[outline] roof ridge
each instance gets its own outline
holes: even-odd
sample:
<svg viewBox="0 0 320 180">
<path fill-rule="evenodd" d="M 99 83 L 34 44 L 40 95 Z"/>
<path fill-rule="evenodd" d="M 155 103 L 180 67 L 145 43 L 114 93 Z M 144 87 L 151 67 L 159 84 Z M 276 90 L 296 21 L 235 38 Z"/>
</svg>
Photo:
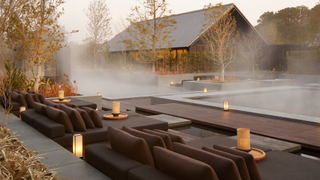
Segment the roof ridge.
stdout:
<svg viewBox="0 0 320 180">
<path fill-rule="evenodd" d="M 201 11 L 202 11 L 206 10 L 203 8 L 201 9 L 192 11 L 184 12 L 182 13 L 169 15 L 168 17 L 175 16 L 185 15 L 186 14 L 193 13 Z M 223 6 L 228 6 L 231 5 L 229 6 L 236 5 L 234 3 L 231 3 L 227 4 L 223 4 Z"/>
</svg>

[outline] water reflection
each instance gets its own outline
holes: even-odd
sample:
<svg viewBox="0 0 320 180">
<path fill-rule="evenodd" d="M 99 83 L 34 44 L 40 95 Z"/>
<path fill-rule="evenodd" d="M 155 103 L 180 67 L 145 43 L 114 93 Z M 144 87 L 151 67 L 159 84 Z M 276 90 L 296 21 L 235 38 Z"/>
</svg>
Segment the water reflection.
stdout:
<svg viewBox="0 0 320 180">
<path fill-rule="evenodd" d="M 196 124 L 191 124 L 191 125 L 180 127 L 174 128 L 172 129 L 181 132 L 198 137 L 203 138 L 217 136 L 225 137 L 237 135 L 235 134 L 237 133 L 233 132 L 227 131 L 210 127 L 205 126 Z"/>
</svg>

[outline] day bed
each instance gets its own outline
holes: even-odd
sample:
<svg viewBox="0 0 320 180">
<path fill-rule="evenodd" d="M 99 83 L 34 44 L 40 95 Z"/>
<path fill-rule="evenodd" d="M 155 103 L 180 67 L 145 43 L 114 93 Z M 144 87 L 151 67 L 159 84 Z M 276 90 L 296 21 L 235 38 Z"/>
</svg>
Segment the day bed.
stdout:
<svg viewBox="0 0 320 180">
<path fill-rule="evenodd" d="M 250 144 L 255 148 L 261 149 L 261 150 L 265 151 L 266 155 L 265 159 L 257 163 L 258 168 L 260 173 L 263 180 L 284 180 L 288 179 L 293 180 L 299 180 L 303 179 L 314 180 L 318 180 L 320 176 L 320 161 L 311 159 L 295 154 L 273 150 L 269 148 L 258 146 L 254 144 Z M 193 147 L 200 149 L 204 146 L 211 147 L 215 144 L 223 145 L 229 147 L 236 147 L 237 141 L 230 138 L 223 137 L 217 136 L 209 137 L 195 140 L 187 141 L 186 144 Z"/>
<path fill-rule="evenodd" d="M 70 104 L 71 103 L 75 105 L 80 108 L 84 107 L 88 107 L 92 109 L 96 109 L 97 108 L 97 104 L 90 102 L 79 99 L 72 97 L 66 97 L 64 98 L 69 99 L 71 100 Z M 46 98 L 46 100 L 51 101 L 57 98 Z"/>
<path fill-rule="evenodd" d="M 27 110 L 28 109 L 32 109 L 33 107 L 33 102 L 36 102 L 43 103 L 46 101 L 51 101 L 55 98 L 49 98 L 45 99 L 43 95 L 39 93 L 37 93 L 33 91 L 24 92 L 22 91 L 14 90 L 13 93 L 12 97 L 13 101 L 17 102 L 21 105 L 19 106 L 25 106 Z M 76 105 L 76 106 L 81 108 L 84 107 L 88 107 L 92 109 L 96 109 L 97 107 L 98 106 L 94 103 L 86 101 L 71 97 L 66 97 L 71 100 L 72 104 Z M 21 97 L 18 97 L 18 95 L 21 95 Z"/>
<path fill-rule="evenodd" d="M 27 108 L 27 102 L 24 96 L 26 94 L 20 94 L 21 91 L 15 90 L 14 90 L 11 95 L 11 108 L 10 112 L 19 117 L 20 113 L 20 107 L 23 106 Z M 8 101 L 8 97 L 5 101 L 4 97 L 0 97 L 0 101 L 2 106 L 4 107 L 9 105 Z M 32 102 L 33 100 L 33 98 L 31 96 L 27 98 L 29 99 L 31 97 Z M 29 93 L 25 93 L 28 94 L 29 96 Z"/>
<path fill-rule="evenodd" d="M 168 129 L 168 123 L 136 115 L 131 113 L 129 118 L 127 120 L 117 121 L 111 121 L 103 120 L 103 115 L 111 112 L 101 111 L 96 111 L 93 109 L 83 106 L 78 107 L 77 105 L 71 103 L 57 104 L 43 98 L 39 103 L 35 99 L 32 103 L 32 109 L 29 108 L 25 111 L 21 112 L 21 119 L 45 135 L 64 147 L 72 147 L 72 138 L 73 134 L 82 134 L 84 144 L 88 144 L 106 141 L 108 140 L 107 131 L 107 126 L 112 126 L 120 128 L 124 125 L 138 129 L 147 128 L 147 129 L 156 128 L 166 130 Z M 28 103 L 26 106 L 30 107 Z"/>
<path fill-rule="evenodd" d="M 13 90 L 11 98 L 13 107 L 11 110 L 11 112 L 15 115 L 19 117 L 20 109 L 21 106 L 23 106 L 27 109 L 33 109 L 33 102 L 46 103 L 44 102 L 52 101 L 52 98 L 45 99 L 43 95 L 39 93 L 32 91 L 25 92 L 17 90 Z M 72 101 L 72 103 L 78 107 L 82 108 L 83 107 L 88 107 L 94 109 L 98 108 L 96 107 L 98 106 L 94 103 L 74 98 L 70 97 L 72 98 L 67 97 Z"/>
<path fill-rule="evenodd" d="M 100 117 L 96 114 L 94 110 L 89 108 L 83 107 L 82 109 L 78 108 L 73 108 L 66 105 L 62 105 L 56 106 L 56 104 L 48 105 L 40 103 L 34 102 L 34 108 L 21 112 L 21 118 L 22 120 L 59 144 L 64 147 L 68 147 L 72 146 L 72 136 L 79 133 L 83 135 L 84 144 L 88 144 L 98 142 L 107 141 L 107 128 L 103 126 Z"/>
<path fill-rule="evenodd" d="M 20 108 L 20 104 L 12 100 L 11 101 L 11 113 L 18 117 L 19 117 Z M 5 107 L 5 102 L 7 106 L 10 104 L 7 102 L 8 100 L 5 101 L 4 98 L 5 97 L 0 97 L 0 102 L 2 107 Z"/>
<path fill-rule="evenodd" d="M 141 131 L 127 127 L 123 127 L 122 130 L 110 127 L 108 127 L 108 135 L 111 148 L 103 144 L 95 144 L 86 146 L 85 151 L 85 160 L 90 164 L 111 178 L 117 180 L 121 180 L 126 179 L 130 180 L 147 179 L 182 179 L 191 180 L 196 179 L 207 180 L 251 180 L 261 180 L 259 171 L 253 158 L 250 154 L 222 146 L 216 145 L 214 150 L 212 147 L 206 147 L 202 150 L 185 145 L 184 141 L 180 137 L 163 130 L 143 130 Z M 166 146 L 171 143 L 171 146 Z"/>
</svg>

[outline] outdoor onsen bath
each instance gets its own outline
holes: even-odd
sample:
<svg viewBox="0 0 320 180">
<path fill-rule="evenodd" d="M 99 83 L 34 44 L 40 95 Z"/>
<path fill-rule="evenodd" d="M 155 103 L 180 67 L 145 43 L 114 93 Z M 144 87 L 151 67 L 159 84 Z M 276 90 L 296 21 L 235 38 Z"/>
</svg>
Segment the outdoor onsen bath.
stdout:
<svg viewBox="0 0 320 180">
<path fill-rule="evenodd" d="M 301 87 L 295 86 L 284 86 L 280 87 L 259 88 L 229 91 L 212 91 L 204 94 L 204 93 L 185 94 L 172 96 L 163 96 L 153 97 L 152 104 L 158 104 L 158 102 L 172 101 L 182 103 L 192 104 L 211 107 L 223 108 L 223 101 L 227 100 L 229 104 L 229 110 L 233 110 L 282 118 L 292 120 L 304 121 L 307 123 L 319 123 L 320 95 L 320 89 L 310 86 Z"/>
</svg>

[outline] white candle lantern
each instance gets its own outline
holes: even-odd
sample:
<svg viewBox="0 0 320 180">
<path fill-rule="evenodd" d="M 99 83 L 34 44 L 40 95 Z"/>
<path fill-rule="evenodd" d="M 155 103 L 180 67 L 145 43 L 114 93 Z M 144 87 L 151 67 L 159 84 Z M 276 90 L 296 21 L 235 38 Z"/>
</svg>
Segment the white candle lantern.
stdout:
<svg viewBox="0 0 320 180">
<path fill-rule="evenodd" d="M 114 116 L 118 116 L 120 113 L 120 102 L 112 102 L 112 113 Z"/>
<path fill-rule="evenodd" d="M 97 95 L 100 96 L 101 96 L 101 92 L 97 92 Z"/>
<path fill-rule="evenodd" d="M 244 151 L 250 152 L 249 151 L 251 150 L 250 143 L 250 129 L 246 128 L 238 128 L 237 131 L 237 149 Z"/>
<path fill-rule="evenodd" d="M 26 107 L 25 106 L 21 106 L 20 109 L 20 113 L 26 110 Z"/>
<path fill-rule="evenodd" d="M 77 155 L 76 156 L 81 158 L 82 156 L 83 158 L 83 136 L 80 134 L 74 134 L 73 137 L 73 154 Z"/>
<path fill-rule="evenodd" d="M 207 88 L 204 88 L 204 92 L 206 93 L 207 92 Z"/>
<path fill-rule="evenodd" d="M 228 101 L 226 100 L 224 100 L 223 103 L 223 107 L 224 111 L 228 111 L 229 109 Z"/>
<path fill-rule="evenodd" d="M 59 85 L 58 98 L 61 102 L 62 101 L 64 100 L 64 91 L 61 87 L 61 85 Z"/>
<path fill-rule="evenodd" d="M 21 120 L 21 112 L 26 111 L 26 107 L 25 106 L 21 106 L 20 109 L 19 116 Z"/>
</svg>

